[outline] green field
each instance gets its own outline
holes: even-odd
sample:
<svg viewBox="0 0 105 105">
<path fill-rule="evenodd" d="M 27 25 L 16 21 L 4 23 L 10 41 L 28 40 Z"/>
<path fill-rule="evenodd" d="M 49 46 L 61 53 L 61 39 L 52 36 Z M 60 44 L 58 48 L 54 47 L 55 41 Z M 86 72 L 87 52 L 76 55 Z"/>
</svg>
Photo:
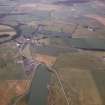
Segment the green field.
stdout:
<svg viewBox="0 0 105 105">
<path fill-rule="evenodd" d="M 0 48 L 0 80 L 11 80 L 12 79 L 13 80 L 24 79 L 24 75 L 23 68 L 21 64 L 17 64 L 16 61 L 19 59 L 17 58 L 16 57 L 16 49 L 15 49 L 11 47 L 10 46 L 12 45 L 5 44 L 3 45 L 1 45 Z"/>
<path fill-rule="evenodd" d="M 105 65 L 102 60 L 101 62 L 96 56 L 82 52 L 79 53 L 72 53 L 64 54 L 59 56 L 57 61 L 54 66 L 54 67 L 57 71 L 59 75 L 64 88 L 67 96 L 70 103 L 70 104 L 75 105 L 104 105 L 105 101 L 105 90 L 104 92 L 105 84 L 105 70 L 104 72 Z M 61 88 L 57 80 L 54 75 L 54 77 L 52 79 L 51 89 L 49 97 L 50 102 L 55 103 L 54 105 L 66 105 L 64 96 L 62 93 Z M 48 104 L 51 105 L 51 103 Z"/>
</svg>

